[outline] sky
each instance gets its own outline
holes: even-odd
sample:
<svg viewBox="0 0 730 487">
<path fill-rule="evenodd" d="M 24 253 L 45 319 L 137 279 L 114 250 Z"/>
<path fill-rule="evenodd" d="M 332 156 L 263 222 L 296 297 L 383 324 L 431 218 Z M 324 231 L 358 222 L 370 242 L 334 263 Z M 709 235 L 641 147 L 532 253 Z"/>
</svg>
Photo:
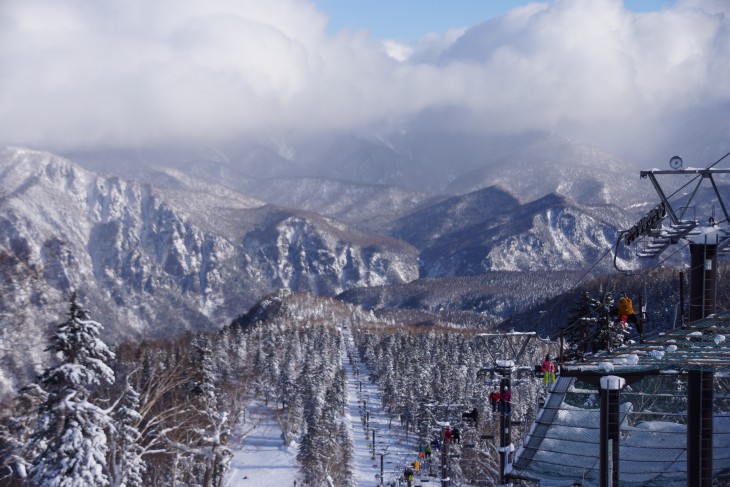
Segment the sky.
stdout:
<svg viewBox="0 0 730 487">
<path fill-rule="evenodd" d="M 466 28 L 504 14 L 513 9 L 531 3 L 525 0 L 383 0 L 315 0 L 315 5 L 328 17 L 327 32 L 333 34 L 341 30 L 348 29 L 352 30 L 365 29 L 376 39 L 390 39 L 407 42 L 417 40 L 429 34 L 443 33 L 451 29 Z M 634 12 L 644 12 L 657 11 L 674 4 L 674 0 L 624 0 L 624 4 L 627 9 Z"/>
<path fill-rule="evenodd" d="M 730 92 L 730 4 L 727 0 L 632 1 L 610 0 L 555 0 L 547 2 L 465 2 L 438 2 L 430 0 L 401 2 L 333 0 L 109 0 L 86 2 L 79 0 L 1 0 L 0 5 L 0 143 L 53 150 L 107 146 L 124 147 L 185 142 L 215 143 L 236 138 L 350 132 L 404 132 L 416 127 L 503 135 L 537 130 L 556 132 L 621 154 L 638 156 L 642 148 L 682 137 L 704 143 L 709 135 L 728 141 Z"/>
</svg>

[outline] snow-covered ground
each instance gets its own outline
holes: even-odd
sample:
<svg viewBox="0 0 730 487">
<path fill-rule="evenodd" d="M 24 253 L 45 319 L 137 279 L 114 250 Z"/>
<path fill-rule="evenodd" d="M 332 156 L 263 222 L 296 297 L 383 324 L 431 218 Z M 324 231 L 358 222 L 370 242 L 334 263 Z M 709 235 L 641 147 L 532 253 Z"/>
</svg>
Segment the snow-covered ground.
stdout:
<svg viewBox="0 0 730 487">
<path fill-rule="evenodd" d="M 355 479 L 358 486 L 371 486 L 380 485 L 379 476 L 381 469 L 381 454 L 383 471 L 383 484 L 389 486 L 396 482 L 403 472 L 405 467 L 418 459 L 417 436 L 412 432 L 408 435 L 401 426 L 397 417 L 390 418 L 382 407 L 380 390 L 368 379 L 369 372 L 366 366 L 358 362 L 351 364 L 345 360 L 344 366 L 348 374 L 348 393 L 349 399 L 346 414 L 350 418 L 352 436 L 355 449 Z M 350 339 L 348 347 L 356 358 L 355 348 Z M 421 485 L 420 478 L 415 477 L 413 485 Z M 375 447 L 373 450 L 373 430 L 375 434 Z"/>
<path fill-rule="evenodd" d="M 397 417 L 390 418 L 383 409 L 379 390 L 369 379 L 369 371 L 359 360 L 349 363 L 347 351 L 357 358 L 351 336 L 346 332 L 347 350 L 343 350 L 343 365 L 347 371 L 348 383 L 348 403 L 345 414 L 350 423 L 349 429 L 355 451 L 353 470 L 356 486 L 363 487 L 380 485 L 381 457 L 383 461 L 383 486 L 399 485 L 398 480 L 406 466 L 418 459 L 417 436 L 412 432 L 408 435 L 401 426 Z M 297 457 L 297 446 L 284 446 L 281 436 L 281 430 L 270 410 L 262 405 L 251 408 L 246 422 L 238 432 L 239 439 L 232 442 L 234 453 L 226 483 L 226 487 L 284 487 L 302 484 Z M 413 486 L 432 485 L 436 482 L 428 483 L 427 469 L 423 469 L 422 476 L 415 475 Z M 372 443 L 373 432 L 375 430 L 375 450 Z M 433 471 L 439 470 L 435 465 Z"/>
<path fill-rule="evenodd" d="M 296 447 L 286 447 L 281 438 L 281 429 L 269 408 L 260 405 L 250 409 L 246 424 L 242 425 L 239 432 L 239 437 L 246 435 L 243 439 L 231 444 L 234 453 L 226 483 L 226 487 L 285 487 L 294 485 L 295 479 L 301 485 L 298 475 L 299 466 L 296 457 L 297 452 Z"/>
</svg>

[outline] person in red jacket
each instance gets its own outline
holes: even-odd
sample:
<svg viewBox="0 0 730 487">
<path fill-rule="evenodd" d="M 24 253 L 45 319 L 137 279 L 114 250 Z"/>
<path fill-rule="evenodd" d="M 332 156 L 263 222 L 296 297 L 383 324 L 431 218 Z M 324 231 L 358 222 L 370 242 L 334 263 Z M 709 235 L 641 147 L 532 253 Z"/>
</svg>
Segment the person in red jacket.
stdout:
<svg viewBox="0 0 730 487">
<path fill-rule="evenodd" d="M 489 398 L 492 408 L 492 412 L 494 413 L 498 411 L 499 411 L 500 394 L 499 390 L 495 387 L 493 391 L 490 393 Z"/>
<path fill-rule="evenodd" d="M 555 382 L 555 364 L 551 359 L 550 354 L 547 354 L 544 361 L 543 361 L 541 369 L 543 373 L 544 383 L 547 387 Z"/>
<path fill-rule="evenodd" d="M 444 443 L 451 443 L 452 439 L 452 432 L 450 428 L 451 427 L 446 426 L 444 429 Z"/>
<path fill-rule="evenodd" d="M 510 415 L 511 413 L 511 392 L 509 388 L 510 387 L 507 387 L 502 395 L 502 398 L 504 402 L 504 414 L 506 415 Z"/>
</svg>

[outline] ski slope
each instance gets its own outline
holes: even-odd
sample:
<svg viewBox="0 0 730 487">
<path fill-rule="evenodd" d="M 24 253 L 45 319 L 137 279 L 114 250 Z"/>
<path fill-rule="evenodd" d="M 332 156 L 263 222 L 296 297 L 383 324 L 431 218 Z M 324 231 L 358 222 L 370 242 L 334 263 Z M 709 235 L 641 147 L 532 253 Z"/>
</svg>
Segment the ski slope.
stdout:
<svg viewBox="0 0 730 487">
<path fill-rule="evenodd" d="M 414 432 L 408 433 L 401 426 L 398 418 L 389 416 L 382 406 L 382 396 L 376 385 L 369 380 L 369 370 L 356 358 L 352 364 L 347 361 L 347 354 L 342 359 L 348 377 L 348 404 L 346 414 L 351 426 L 350 430 L 355 448 L 355 478 L 357 486 L 367 486 L 380 485 L 381 460 L 382 458 L 383 485 L 389 486 L 400 478 L 406 466 L 418 459 L 418 439 Z M 353 358 L 358 356 L 350 333 L 346 337 L 347 348 Z M 413 486 L 422 485 L 420 476 L 415 476 Z M 373 430 L 375 439 L 375 448 L 373 448 Z"/>
<path fill-rule="evenodd" d="M 380 486 L 381 458 L 383 471 L 383 485 L 390 486 L 399 479 L 406 466 L 418 459 L 418 441 L 415 432 L 408 433 L 401 426 L 397 417 L 390 417 L 382 407 L 381 394 L 376 385 L 369 380 L 370 371 L 357 358 L 357 353 L 349 330 L 343 330 L 345 346 L 342 351 L 343 366 L 347 373 L 347 387 L 348 399 L 345 413 L 354 449 L 353 479 L 358 487 Z M 299 445 L 284 445 L 279 427 L 272 410 L 262 404 L 256 404 L 249 409 L 246 422 L 239 426 L 231 445 L 234 454 L 225 483 L 226 487 L 274 487 L 303 486 L 302 479 L 296 457 Z M 430 482 L 425 470 L 422 474 L 414 476 L 413 487 L 434 485 L 435 481 Z M 375 448 L 373 449 L 373 430 L 375 434 Z M 348 353 L 354 359 L 352 364 L 348 358 Z"/>
</svg>

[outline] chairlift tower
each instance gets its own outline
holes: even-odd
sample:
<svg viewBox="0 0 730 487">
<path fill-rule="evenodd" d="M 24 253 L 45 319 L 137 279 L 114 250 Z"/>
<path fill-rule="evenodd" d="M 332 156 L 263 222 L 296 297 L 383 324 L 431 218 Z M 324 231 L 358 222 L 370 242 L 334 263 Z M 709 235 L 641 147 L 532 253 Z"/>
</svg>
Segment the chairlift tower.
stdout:
<svg viewBox="0 0 730 487">
<path fill-rule="evenodd" d="M 487 351 L 493 361 L 490 367 L 482 367 L 481 372 L 488 372 L 493 380 L 498 376 L 500 393 L 500 444 L 498 449 L 500 457 L 500 484 L 505 484 L 505 472 L 508 461 L 512 462 L 512 455 L 514 450 L 511 439 L 511 427 L 514 423 L 511 414 L 511 403 L 506 403 L 504 399 L 506 390 L 511 390 L 511 380 L 514 373 L 534 372 L 534 367 L 531 363 L 527 365 L 522 363 L 532 338 L 537 336 L 536 332 L 516 332 L 512 331 L 507 333 L 483 334 L 478 334 L 477 338 L 485 342 Z M 508 405 L 510 412 L 505 411 Z"/>
<path fill-rule="evenodd" d="M 682 158 L 676 155 L 669 160 L 670 170 L 654 169 L 640 172 L 641 178 L 649 178 L 661 202 L 632 227 L 621 234 L 626 247 L 638 239 L 646 239 L 647 245 L 637 253 L 639 258 L 646 259 L 656 258 L 671 246 L 683 240 L 688 240 L 690 252 L 690 282 L 689 321 L 693 322 L 702 319 L 715 312 L 717 256 L 726 254 L 730 249 L 730 217 L 714 179 L 714 175 L 730 173 L 730 169 L 713 169 L 715 165 L 730 154 L 729 153 L 708 168 L 683 168 Z M 712 483 L 713 386 L 714 372 L 710 369 L 690 371 L 688 375 L 688 388 L 692 393 L 688 395 L 687 458 L 688 486 L 711 487 Z M 689 219 L 691 204 L 701 186 L 706 180 L 710 183 L 724 218 L 717 222 L 713 211 L 706 219 L 707 225 L 701 225 L 695 214 Z M 682 207 L 674 208 L 657 180 L 658 175 L 677 176 L 695 176 L 690 182 L 685 184 L 681 189 L 696 181 L 695 187 Z"/>
</svg>

